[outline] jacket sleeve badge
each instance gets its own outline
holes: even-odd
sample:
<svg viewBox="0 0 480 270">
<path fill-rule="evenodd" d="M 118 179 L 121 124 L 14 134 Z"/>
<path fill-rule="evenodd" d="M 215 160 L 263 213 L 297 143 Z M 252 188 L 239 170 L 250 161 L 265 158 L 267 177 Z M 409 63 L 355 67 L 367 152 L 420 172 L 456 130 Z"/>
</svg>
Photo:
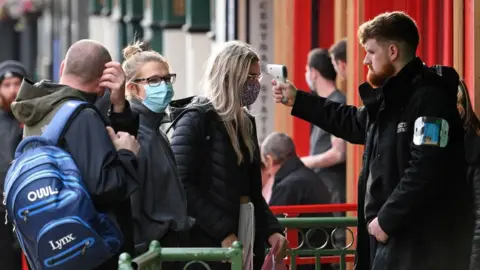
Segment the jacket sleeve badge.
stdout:
<svg viewBox="0 0 480 270">
<path fill-rule="evenodd" d="M 449 130 L 449 125 L 447 121 L 443 119 L 434 117 L 420 117 L 416 119 L 414 126 L 414 132 L 413 143 L 418 146 L 426 145 L 430 146 L 434 146 L 443 148 L 447 146 L 448 142 Z"/>
</svg>

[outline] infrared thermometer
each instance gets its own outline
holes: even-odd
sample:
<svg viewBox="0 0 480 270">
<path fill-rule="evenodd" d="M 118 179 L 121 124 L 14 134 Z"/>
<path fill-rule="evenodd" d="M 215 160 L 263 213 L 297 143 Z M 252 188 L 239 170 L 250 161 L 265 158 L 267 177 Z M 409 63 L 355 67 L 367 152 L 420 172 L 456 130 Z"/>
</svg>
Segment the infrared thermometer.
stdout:
<svg viewBox="0 0 480 270">
<path fill-rule="evenodd" d="M 288 75 L 287 71 L 287 67 L 285 65 L 273 64 L 267 64 L 267 74 L 271 75 L 277 83 L 280 82 L 286 83 Z M 283 97 L 281 102 L 285 105 L 288 101 L 288 99 L 285 90 L 283 90 Z"/>
</svg>

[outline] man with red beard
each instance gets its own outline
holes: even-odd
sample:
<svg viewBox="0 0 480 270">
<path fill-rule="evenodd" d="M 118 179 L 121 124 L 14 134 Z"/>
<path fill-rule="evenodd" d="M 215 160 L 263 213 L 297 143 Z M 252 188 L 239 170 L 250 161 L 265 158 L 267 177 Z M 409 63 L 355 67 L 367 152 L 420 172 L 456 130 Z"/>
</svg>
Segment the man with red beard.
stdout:
<svg viewBox="0 0 480 270">
<path fill-rule="evenodd" d="M 473 227 L 473 206 L 472 189 L 465 179 L 465 167 L 462 123 L 456 108 L 458 74 L 440 76 L 430 68 L 426 67 L 415 54 L 419 43 L 419 33 L 415 22 L 403 12 L 392 12 L 381 14 L 360 26 L 358 33 L 360 42 L 366 51 L 364 62 L 369 68 L 367 82 L 360 85 L 359 90 L 364 106 L 358 108 L 338 103 L 296 89 L 292 83 L 272 83 L 274 100 L 278 103 L 282 102 L 283 94 L 288 98 L 284 105 L 292 107 L 292 115 L 313 123 L 330 133 L 352 143 L 365 145 L 362 170 L 358 183 L 358 222 L 356 260 L 355 270 L 381 269 L 398 270 L 433 269 L 437 270 L 468 269 Z"/>
<path fill-rule="evenodd" d="M 11 162 L 13 159 L 15 150 L 22 138 L 22 129 L 20 124 L 14 117 L 10 110 L 10 106 L 17 96 L 23 78 L 27 76 L 26 68 L 18 61 L 8 60 L 0 63 L 0 98 L 1 102 L 0 117 L 0 140 L 2 144 L 0 151 L 0 188 L 3 194 L 3 183 Z M 11 270 L 20 269 L 20 265 L 21 259 L 20 254 L 20 249 L 14 250 L 14 237 L 11 224 L 4 225 L 5 222 L 0 222 L 0 261 L 2 264 L 2 269 Z M 5 217 L 5 209 L 2 203 L 0 206 L 0 214 Z"/>
</svg>

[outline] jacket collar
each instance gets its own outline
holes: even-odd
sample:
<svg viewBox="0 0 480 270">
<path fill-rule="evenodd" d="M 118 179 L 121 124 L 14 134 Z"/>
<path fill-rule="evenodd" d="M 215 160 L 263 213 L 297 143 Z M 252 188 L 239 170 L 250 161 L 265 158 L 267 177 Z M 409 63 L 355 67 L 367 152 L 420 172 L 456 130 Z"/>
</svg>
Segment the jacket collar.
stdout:
<svg viewBox="0 0 480 270">
<path fill-rule="evenodd" d="M 295 171 L 305 166 L 301 160 L 296 156 L 290 158 L 286 160 L 279 170 L 277 172 L 275 176 L 275 184 L 279 183 L 280 182 L 289 175 Z"/>
<path fill-rule="evenodd" d="M 381 87 L 377 88 L 373 88 L 366 82 L 359 86 L 359 93 L 363 103 L 367 108 L 373 106 L 380 104 L 384 100 L 386 104 L 391 103 L 402 103 L 407 101 L 414 89 L 411 85 L 418 79 L 420 78 L 419 74 L 421 74 L 425 66 L 420 58 L 417 57 L 409 62 L 398 74 L 387 79 Z"/>
<path fill-rule="evenodd" d="M 150 110 L 145 106 L 142 104 L 140 100 L 136 99 L 132 99 L 130 102 L 132 110 L 136 111 L 143 117 L 140 117 L 140 125 L 142 125 L 148 127 L 152 129 L 157 130 L 160 128 L 160 125 L 166 122 L 169 122 L 169 120 L 166 113 L 164 112 L 160 113 L 156 113 Z"/>
</svg>

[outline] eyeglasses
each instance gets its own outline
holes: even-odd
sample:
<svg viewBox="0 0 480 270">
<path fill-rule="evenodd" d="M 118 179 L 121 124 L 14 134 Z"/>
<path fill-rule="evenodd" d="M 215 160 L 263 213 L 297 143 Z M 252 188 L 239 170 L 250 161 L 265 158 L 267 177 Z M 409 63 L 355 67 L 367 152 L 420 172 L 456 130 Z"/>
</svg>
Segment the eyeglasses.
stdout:
<svg viewBox="0 0 480 270">
<path fill-rule="evenodd" d="M 263 76 L 262 74 L 248 74 L 247 77 L 250 80 L 261 80 Z"/>
<path fill-rule="evenodd" d="M 174 84 L 176 80 L 176 74 L 174 73 L 161 77 L 159 76 L 154 76 L 147 78 L 138 78 L 133 80 L 133 82 L 138 83 L 144 82 L 146 81 L 148 85 L 154 87 L 159 85 L 163 82 L 171 84 Z"/>
</svg>

